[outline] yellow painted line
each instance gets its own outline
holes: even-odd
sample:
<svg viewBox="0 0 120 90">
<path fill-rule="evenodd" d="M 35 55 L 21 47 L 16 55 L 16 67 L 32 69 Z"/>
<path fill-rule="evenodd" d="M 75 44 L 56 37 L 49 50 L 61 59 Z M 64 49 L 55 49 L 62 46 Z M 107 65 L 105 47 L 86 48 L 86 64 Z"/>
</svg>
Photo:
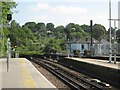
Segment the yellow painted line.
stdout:
<svg viewBox="0 0 120 90">
<path fill-rule="evenodd" d="M 26 63 L 24 59 L 20 59 L 20 63 L 22 67 L 21 69 L 22 81 L 26 89 L 27 88 L 37 88 L 37 86 L 35 82 L 29 72 L 27 68 Z"/>
</svg>

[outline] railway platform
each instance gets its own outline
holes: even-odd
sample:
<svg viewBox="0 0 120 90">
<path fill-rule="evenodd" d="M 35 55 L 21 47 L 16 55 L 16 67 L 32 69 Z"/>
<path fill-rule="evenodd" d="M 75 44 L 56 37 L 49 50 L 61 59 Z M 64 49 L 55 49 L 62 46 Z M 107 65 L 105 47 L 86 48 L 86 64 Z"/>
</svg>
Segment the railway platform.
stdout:
<svg viewBox="0 0 120 90">
<path fill-rule="evenodd" d="M 101 79 L 99 80 L 104 81 L 116 87 L 120 88 L 119 84 L 120 82 L 120 63 L 118 60 L 115 65 L 113 60 L 110 64 L 109 61 L 109 60 L 92 59 L 88 58 L 79 58 L 71 57 L 67 57 L 63 60 L 60 60 L 59 62 L 71 67 L 76 70 L 83 73 L 89 75 L 87 76 L 92 76 L 90 77 Z"/>
<path fill-rule="evenodd" d="M 78 61 L 92 64 L 97 65 L 104 67 L 115 69 L 120 69 L 120 62 L 118 60 L 115 65 L 113 60 L 110 64 L 108 59 L 108 61 L 106 60 L 93 59 L 85 58 L 78 58 L 70 57 L 66 57 L 66 58 Z"/>
<path fill-rule="evenodd" d="M 56 87 L 52 84 L 37 70 L 31 63 L 31 62 L 24 58 L 11 58 L 9 61 L 9 68 L 7 72 L 7 66 L 6 59 L 0 59 L 0 90 L 1 90 L 1 87 L 4 90 L 4 88 L 46 88 L 52 90 L 56 90 Z"/>
</svg>

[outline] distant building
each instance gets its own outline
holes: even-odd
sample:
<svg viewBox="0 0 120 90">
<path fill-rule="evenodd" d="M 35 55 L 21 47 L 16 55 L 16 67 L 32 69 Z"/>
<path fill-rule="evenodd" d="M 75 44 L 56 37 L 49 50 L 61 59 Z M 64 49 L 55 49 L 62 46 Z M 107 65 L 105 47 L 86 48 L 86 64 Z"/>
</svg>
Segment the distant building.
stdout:
<svg viewBox="0 0 120 90">
<path fill-rule="evenodd" d="M 118 19 L 120 19 L 120 0 L 118 3 Z M 120 29 L 120 21 L 118 21 L 118 29 Z"/>
<path fill-rule="evenodd" d="M 90 46 L 91 42 L 90 40 L 82 40 L 80 41 L 76 41 L 67 43 L 68 45 L 67 44 L 69 51 L 70 49 L 70 54 L 73 54 L 73 51 L 76 50 L 80 50 L 80 55 L 83 55 L 85 50 L 90 50 Z M 98 41 L 94 39 L 93 40 L 93 47 L 98 44 L 99 44 L 99 41 Z"/>
<path fill-rule="evenodd" d="M 103 39 L 100 41 L 96 41 L 98 40 L 93 39 L 93 55 L 100 56 L 98 55 L 103 55 L 101 56 L 106 55 L 104 56 L 109 55 L 109 42 L 107 40 Z M 69 50 L 70 54 L 73 54 L 74 50 L 80 50 L 80 56 L 83 55 L 85 50 L 90 50 L 90 46 L 91 42 L 90 40 L 86 41 L 87 40 L 81 40 L 81 41 L 67 42 L 67 47 Z M 117 54 L 120 54 L 120 44 L 117 44 L 116 46 Z M 112 50 L 114 54 L 114 51 L 112 47 L 112 49 Z M 113 48 L 114 46 L 112 43 L 112 46 Z"/>
</svg>

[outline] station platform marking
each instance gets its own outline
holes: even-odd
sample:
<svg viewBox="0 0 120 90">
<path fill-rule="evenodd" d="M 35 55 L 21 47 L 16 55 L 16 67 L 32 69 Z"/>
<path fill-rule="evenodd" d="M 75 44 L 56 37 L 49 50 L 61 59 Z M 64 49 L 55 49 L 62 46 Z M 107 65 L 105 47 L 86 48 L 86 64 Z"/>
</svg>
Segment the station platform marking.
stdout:
<svg viewBox="0 0 120 90">
<path fill-rule="evenodd" d="M 46 82 L 50 84 L 53 89 L 54 87 L 54 90 L 58 90 L 50 81 L 37 70 L 30 61 L 26 60 L 29 62 L 30 62 L 31 66 L 35 69 L 37 73 L 39 73 L 40 76 L 46 81 L 48 81 Z"/>
<path fill-rule="evenodd" d="M 2 62 L 0 61 L 0 90 L 2 89 Z M 2 60 L 4 59 L 0 59 L 1 60 Z"/>
<path fill-rule="evenodd" d="M 37 88 L 37 86 L 35 82 L 29 72 L 27 68 L 25 60 L 22 59 L 20 60 L 19 61 L 22 67 L 21 68 L 22 80 L 25 87 L 26 88 Z"/>
<path fill-rule="evenodd" d="M 24 58 L 11 58 L 9 62 L 10 65 L 9 70 L 7 73 L 6 64 L 6 59 L 1 60 L 0 58 L 0 64 L 2 67 L 2 71 L 1 69 L 0 74 L 2 74 L 2 88 L 41 88 L 39 89 L 44 88 L 53 89 L 54 87 L 54 90 L 57 90 L 57 88 L 40 73 L 33 65 L 30 61 Z"/>
</svg>

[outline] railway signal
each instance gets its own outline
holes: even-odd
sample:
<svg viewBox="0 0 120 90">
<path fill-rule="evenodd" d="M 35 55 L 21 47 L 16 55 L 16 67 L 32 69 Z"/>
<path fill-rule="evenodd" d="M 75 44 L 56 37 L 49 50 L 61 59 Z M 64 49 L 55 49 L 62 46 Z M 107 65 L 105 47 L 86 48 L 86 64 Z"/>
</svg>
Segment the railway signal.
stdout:
<svg viewBox="0 0 120 90">
<path fill-rule="evenodd" d="M 12 20 L 12 14 L 7 14 L 7 20 L 10 21 Z"/>
</svg>

